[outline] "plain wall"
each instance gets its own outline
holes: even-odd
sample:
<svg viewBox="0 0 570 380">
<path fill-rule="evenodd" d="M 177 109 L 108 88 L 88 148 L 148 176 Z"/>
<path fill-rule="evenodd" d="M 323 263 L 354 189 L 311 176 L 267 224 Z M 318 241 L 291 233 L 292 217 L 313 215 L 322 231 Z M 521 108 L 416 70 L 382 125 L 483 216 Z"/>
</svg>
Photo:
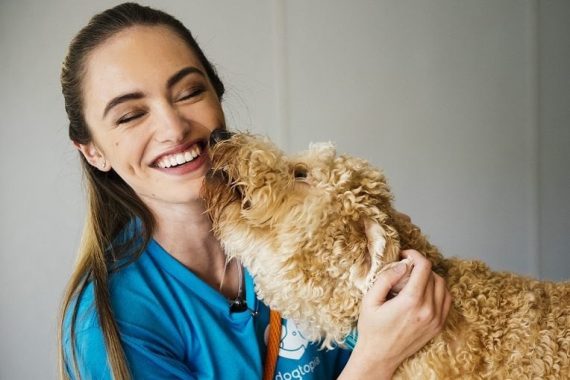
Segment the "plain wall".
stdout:
<svg viewBox="0 0 570 380">
<path fill-rule="evenodd" d="M 414 219 L 446 255 L 482 259 L 495 268 L 559 281 L 570 278 L 569 238 L 570 140 L 570 45 L 570 1 L 487 0 L 463 2 L 453 0 L 357 1 L 191 1 L 145 2 L 174 14 L 190 28 L 217 68 L 228 90 L 224 106 L 229 126 L 267 134 L 289 152 L 305 149 L 310 141 L 336 141 L 339 151 L 364 157 L 386 170 L 399 206 Z M 67 139 L 67 124 L 59 83 L 60 66 L 71 38 L 94 13 L 119 2 L 111 1 L 1 1 L 0 6 L 0 166 L 0 379 L 47 379 L 56 377 L 56 325 L 58 308 L 78 247 L 85 209 L 77 154 Z"/>
<path fill-rule="evenodd" d="M 539 171 L 539 234 L 540 238 L 539 261 L 539 273 L 545 277 L 555 279 L 569 279 L 570 235 L 570 21 L 570 1 L 539 1 L 539 8 L 539 93 L 539 139 L 538 144 L 540 164 Z"/>
</svg>

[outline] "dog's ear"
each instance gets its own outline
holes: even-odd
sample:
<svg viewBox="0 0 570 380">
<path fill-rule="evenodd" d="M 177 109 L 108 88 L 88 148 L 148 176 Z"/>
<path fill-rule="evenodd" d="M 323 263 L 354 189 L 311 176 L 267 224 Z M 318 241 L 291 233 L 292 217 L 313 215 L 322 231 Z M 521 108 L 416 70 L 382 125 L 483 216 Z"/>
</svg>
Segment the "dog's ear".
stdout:
<svg viewBox="0 0 570 380">
<path fill-rule="evenodd" d="M 362 221 L 364 225 L 364 229 L 367 241 L 367 253 L 366 268 L 358 268 L 354 267 L 351 275 L 356 286 L 364 293 L 372 286 L 376 279 L 376 277 L 384 265 L 397 260 L 399 253 L 399 246 L 397 238 L 397 233 L 392 227 L 385 225 L 381 225 L 378 221 L 366 218 Z"/>
</svg>

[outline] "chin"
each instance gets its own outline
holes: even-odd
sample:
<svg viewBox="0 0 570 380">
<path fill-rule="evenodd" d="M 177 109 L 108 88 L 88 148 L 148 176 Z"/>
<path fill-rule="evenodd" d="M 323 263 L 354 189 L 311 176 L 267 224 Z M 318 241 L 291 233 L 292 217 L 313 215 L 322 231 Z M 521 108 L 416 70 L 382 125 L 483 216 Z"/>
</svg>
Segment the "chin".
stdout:
<svg viewBox="0 0 570 380">
<path fill-rule="evenodd" d="M 139 196 L 148 207 L 156 213 L 160 214 L 162 210 L 165 210 L 171 207 L 183 206 L 183 205 L 204 207 L 203 205 L 204 201 L 200 196 L 199 187 L 194 188 L 192 186 L 184 188 L 184 191 L 175 191 L 175 189 L 171 187 L 167 193 L 163 192 L 159 193 L 155 192 L 148 194 L 139 194 Z"/>
<path fill-rule="evenodd" d="M 198 205 L 198 204 L 202 205 L 204 201 L 200 196 L 198 192 L 188 192 L 185 194 L 177 193 L 163 199 L 164 203 L 184 205 Z"/>
</svg>

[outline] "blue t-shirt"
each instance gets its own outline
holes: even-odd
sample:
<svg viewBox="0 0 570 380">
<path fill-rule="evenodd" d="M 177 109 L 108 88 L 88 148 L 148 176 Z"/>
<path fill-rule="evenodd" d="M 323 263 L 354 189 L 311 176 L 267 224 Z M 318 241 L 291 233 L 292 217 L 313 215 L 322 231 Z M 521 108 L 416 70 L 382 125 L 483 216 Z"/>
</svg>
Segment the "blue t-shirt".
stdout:
<svg viewBox="0 0 570 380">
<path fill-rule="evenodd" d="M 256 316 L 250 310 L 231 313 L 226 298 L 207 284 L 169 254 L 156 241 L 152 240 L 144 252 L 136 261 L 110 276 L 109 287 L 112 310 L 118 325 L 122 344 L 134 379 L 261 379 L 266 351 L 266 332 L 269 321 L 269 308 L 255 297 L 253 280 L 249 273 L 245 273 L 246 302 L 249 308 L 258 312 Z M 348 360 L 349 352 L 339 348 L 332 350 L 319 350 L 317 345 L 307 342 L 292 321 L 283 320 L 279 355 L 274 380 L 311 379 L 335 379 Z M 111 379 L 103 337 L 94 305 L 94 293 L 91 283 L 80 298 L 78 315 L 76 323 L 76 356 L 82 379 Z M 65 319 L 64 347 L 66 367 L 73 380 L 70 335 L 70 310 Z"/>
</svg>

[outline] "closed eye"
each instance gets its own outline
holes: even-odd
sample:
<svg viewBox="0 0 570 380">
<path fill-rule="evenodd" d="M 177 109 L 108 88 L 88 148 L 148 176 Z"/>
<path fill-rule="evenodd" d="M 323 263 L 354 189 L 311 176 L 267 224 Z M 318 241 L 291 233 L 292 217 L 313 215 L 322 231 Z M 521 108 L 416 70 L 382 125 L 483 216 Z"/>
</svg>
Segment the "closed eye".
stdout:
<svg viewBox="0 0 570 380">
<path fill-rule="evenodd" d="M 146 113 L 142 112 L 132 112 L 134 113 L 129 113 L 124 115 L 117 120 L 116 123 L 118 125 L 128 123 L 141 117 Z"/>
<path fill-rule="evenodd" d="M 199 86 L 201 87 L 197 87 L 191 88 L 180 93 L 178 97 L 176 98 L 176 102 L 188 100 L 201 94 L 205 91 L 205 87 Z"/>
</svg>

